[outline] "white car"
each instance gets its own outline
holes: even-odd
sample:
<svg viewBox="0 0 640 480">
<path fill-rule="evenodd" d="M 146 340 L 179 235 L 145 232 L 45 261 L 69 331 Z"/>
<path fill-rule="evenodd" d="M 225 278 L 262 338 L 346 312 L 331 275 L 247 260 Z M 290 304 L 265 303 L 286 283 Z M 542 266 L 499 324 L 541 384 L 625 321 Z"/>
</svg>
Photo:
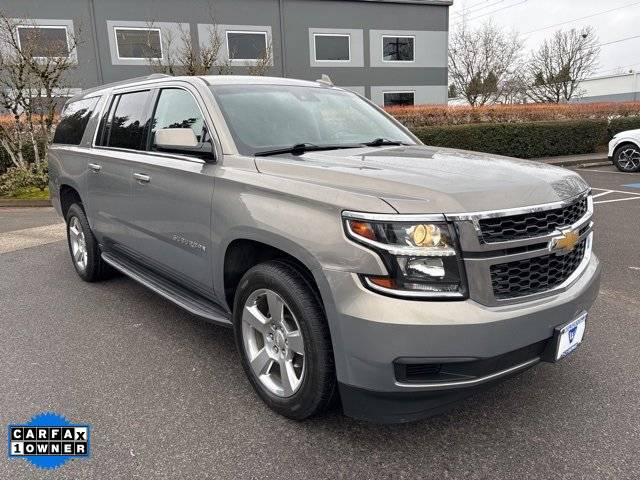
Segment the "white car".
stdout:
<svg viewBox="0 0 640 480">
<path fill-rule="evenodd" d="M 621 132 L 615 135 L 609 143 L 608 157 L 619 170 L 623 172 L 636 172 L 640 171 L 640 129 Z"/>
</svg>

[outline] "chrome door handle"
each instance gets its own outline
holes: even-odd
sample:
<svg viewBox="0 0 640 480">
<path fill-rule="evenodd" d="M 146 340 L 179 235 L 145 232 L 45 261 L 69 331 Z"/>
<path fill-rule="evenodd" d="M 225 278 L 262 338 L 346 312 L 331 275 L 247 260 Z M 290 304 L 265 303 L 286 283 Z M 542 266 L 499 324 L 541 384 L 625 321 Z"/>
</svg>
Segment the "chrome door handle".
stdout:
<svg viewBox="0 0 640 480">
<path fill-rule="evenodd" d="M 92 163 L 89 163 L 88 166 L 94 173 L 99 173 L 102 168 L 101 165 Z"/>
<path fill-rule="evenodd" d="M 151 178 L 147 175 L 139 173 L 134 173 L 133 176 L 135 179 L 142 183 L 149 183 Z"/>
</svg>

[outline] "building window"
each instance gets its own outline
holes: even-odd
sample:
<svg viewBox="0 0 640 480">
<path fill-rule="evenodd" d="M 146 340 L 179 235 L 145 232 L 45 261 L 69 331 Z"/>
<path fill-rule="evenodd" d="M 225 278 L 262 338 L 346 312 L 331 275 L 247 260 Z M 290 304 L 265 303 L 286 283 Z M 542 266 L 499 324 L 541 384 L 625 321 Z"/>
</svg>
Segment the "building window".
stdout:
<svg viewBox="0 0 640 480">
<path fill-rule="evenodd" d="M 384 105 L 385 107 L 415 105 L 415 92 L 409 91 L 411 92 L 383 92 Z"/>
<path fill-rule="evenodd" d="M 267 50 L 267 32 L 239 31 L 226 31 L 227 48 L 230 60 L 258 60 L 265 57 Z"/>
<path fill-rule="evenodd" d="M 159 60 L 163 58 L 161 35 L 160 29 L 148 28 L 114 27 L 116 41 L 117 55 L 119 59 L 138 60 L 152 59 Z"/>
<path fill-rule="evenodd" d="M 17 39 L 21 50 L 29 53 L 30 56 L 42 58 L 49 57 L 68 57 L 70 53 L 66 26 L 17 26 Z"/>
<path fill-rule="evenodd" d="M 383 61 L 388 62 L 414 62 L 414 37 L 388 36 L 382 36 L 383 48 Z"/>
<path fill-rule="evenodd" d="M 314 34 L 315 56 L 315 61 L 340 61 L 349 62 L 351 59 L 351 54 L 350 35 L 346 34 Z"/>
</svg>

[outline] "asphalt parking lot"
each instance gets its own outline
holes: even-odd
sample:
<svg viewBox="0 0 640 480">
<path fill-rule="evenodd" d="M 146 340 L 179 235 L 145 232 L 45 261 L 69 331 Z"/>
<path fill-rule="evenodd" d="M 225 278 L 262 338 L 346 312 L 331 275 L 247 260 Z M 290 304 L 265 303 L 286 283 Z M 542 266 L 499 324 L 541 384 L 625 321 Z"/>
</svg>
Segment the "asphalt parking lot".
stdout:
<svg viewBox="0 0 640 480">
<path fill-rule="evenodd" d="M 75 274 L 64 242 L 47 236 L 39 245 L 22 248 L 15 242 L 15 228 L 33 229 L 33 234 L 58 221 L 49 209 L 24 210 L 18 213 L 0 209 L 0 245 L 12 234 L 15 245 L 0 255 L 0 423 L 25 422 L 36 412 L 53 410 L 79 422 L 92 424 L 92 458 L 72 461 L 55 472 L 40 471 L 23 460 L 10 460 L 4 454 L 0 463 L 0 478 L 259 478 L 284 480 L 298 478 L 636 479 L 640 475 L 640 174 L 619 174 L 610 166 L 578 171 L 595 188 L 596 251 L 604 265 L 601 293 L 590 314 L 585 341 L 578 351 L 558 365 L 543 364 L 461 404 L 445 415 L 409 425 L 382 426 L 358 422 L 335 413 L 299 424 L 274 415 L 254 394 L 240 367 L 230 330 L 208 325 L 123 276 L 100 284 L 85 284 Z"/>
</svg>

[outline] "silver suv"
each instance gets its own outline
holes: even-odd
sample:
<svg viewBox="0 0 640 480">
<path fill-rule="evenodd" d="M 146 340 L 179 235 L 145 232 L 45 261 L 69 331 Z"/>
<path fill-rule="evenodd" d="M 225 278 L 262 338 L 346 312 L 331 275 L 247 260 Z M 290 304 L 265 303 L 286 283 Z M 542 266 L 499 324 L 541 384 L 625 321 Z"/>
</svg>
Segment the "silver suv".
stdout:
<svg viewBox="0 0 640 480">
<path fill-rule="evenodd" d="M 274 410 L 298 421 L 320 413 L 339 400 L 346 415 L 381 422 L 405 422 L 431 415 L 471 393 L 543 361 L 555 362 L 571 352 L 583 339 L 587 312 L 598 292 L 600 267 L 592 249 L 592 201 L 589 187 L 577 174 L 563 169 L 503 157 L 425 146 L 398 122 L 364 98 L 324 82 L 233 76 L 169 77 L 156 75 L 85 91 L 67 102 L 50 153 L 50 189 L 55 208 L 67 221 L 69 246 L 75 269 L 82 279 L 94 282 L 118 270 L 199 317 L 233 328 L 243 367 L 257 394 Z"/>
</svg>

